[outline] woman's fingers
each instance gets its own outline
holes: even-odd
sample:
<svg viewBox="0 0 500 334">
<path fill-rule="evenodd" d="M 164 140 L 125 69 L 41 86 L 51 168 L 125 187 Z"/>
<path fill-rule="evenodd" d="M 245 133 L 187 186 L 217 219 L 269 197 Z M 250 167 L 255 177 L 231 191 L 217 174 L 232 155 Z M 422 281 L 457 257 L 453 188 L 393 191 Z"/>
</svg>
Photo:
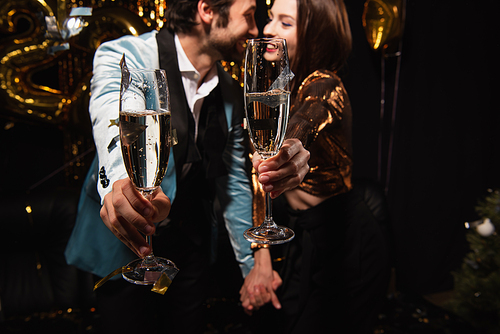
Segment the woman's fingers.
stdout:
<svg viewBox="0 0 500 334">
<path fill-rule="evenodd" d="M 274 198 L 286 191 L 296 188 L 302 181 L 309 170 L 308 162 L 311 154 L 306 150 L 298 139 L 287 139 L 278 154 L 264 161 L 261 158 L 258 154 L 253 157 L 253 163 L 254 167 L 259 173 L 259 179 L 265 192 L 271 192 L 271 197 Z"/>
</svg>

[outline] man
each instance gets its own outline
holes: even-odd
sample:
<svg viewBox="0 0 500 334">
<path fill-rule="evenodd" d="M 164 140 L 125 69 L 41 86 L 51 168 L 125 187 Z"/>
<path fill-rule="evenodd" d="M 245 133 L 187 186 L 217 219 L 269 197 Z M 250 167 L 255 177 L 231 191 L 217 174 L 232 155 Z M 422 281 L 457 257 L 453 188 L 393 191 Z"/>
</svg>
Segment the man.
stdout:
<svg viewBox="0 0 500 334">
<path fill-rule="evenodd" d="M 219 65 L 218 60 L 241 60 L 246 39 L 256 37 L 258 32 L 254 18 L 256 0 L 186 0 L 170 2 L 167 13 L 167 28 L 136 37 L 128 36 L 102 45 L 95 54 L 90 111 L 99 161 L 97 168 L 100 174 L 90 173 L 83 189 L 78 220 L 66 250 L 67 262 L 102 277 L 136 257 L 152 251 L 139 232 L 149 235 L 155 233 L 154 242 L 155 255 L 170 258 L 181 270 L 164 296 L 150 292 L 148 287 L 137 286 L 121 280 L 107 282 L 96 291 L 103 332 L 154 332 L 158 330 L 174 333 L 202 333 L 204 324 L 203 305 L 207 290 L 208 270 L 212 257 L 216 211 L 224 218 L 235 256 L 245 277 L 254 263 L 249 243 L 241 235 L 251 224 L 251 192 L 246 166 L 247 148 L 242 127 L 243 105 L 241 89 Z M 178 143 L 171 151 L 168 169 L 160 190 L 155 193 L 151 202 L 142 198 L 127 178 L 117 141 L 118 129 L 110 120 L 117 119 L 120 79 L 119 61 L 124 53 L 129 67 L 162 68 L 166 70 L 171 98 L 171 122 L 178 135 Z M 275 197 L 299 184 L 307 172 L 309 154 L 298 140 L 289 140 L 276 157 L 261 164 L 257 155 L 253 164 L 259 172 L 263 188 Z M 271 288 L 273 275 L 269 265 L 259 266 L 258 254 L 269 250 L 257 250 L 251 280 Z M 97 181 L 101 200 L 97 199 L 93 187 Z M 100 215 L 106 227 L 95 218 L 101 204 Z"/>
</svg>

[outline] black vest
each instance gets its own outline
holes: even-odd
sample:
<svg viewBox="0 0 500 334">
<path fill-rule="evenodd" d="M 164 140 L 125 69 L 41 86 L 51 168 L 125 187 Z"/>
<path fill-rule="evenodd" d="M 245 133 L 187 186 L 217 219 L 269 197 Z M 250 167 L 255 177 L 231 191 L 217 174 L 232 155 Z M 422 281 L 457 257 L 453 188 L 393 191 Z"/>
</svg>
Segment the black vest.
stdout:
<svg viewBox="0 0 500 334">
<path fill-rule="evenodd" d="M 166 71 L 170 95 L 171 115 L 172 128 L 177 131 L 178 144 L 173 147 L 177 179 L 177 193 L 170 212 L 170 224 L 178 224 L 187 234 L 191 235 L 194 242 L 201 245 L 206 239 L 206 235 L 212 232 L 215 221 L 214 203 L 215 195 L 215 178 L 228 174 L 223 162 L 222 157 L 227 138 L 227 124 L 221 91 L 220 84 L 204 99 L 200 114 L 197 142 L 194 138 L 195 125 L 192 113 L 187 102 L 179 68 L 173 35 L 166 29 L 162 29 L 157 35 L 157 40 L 159 52 L 160 67 Z M 184 163 L 192 163 L 189 172 L 181 178 Z"/>
</svg>

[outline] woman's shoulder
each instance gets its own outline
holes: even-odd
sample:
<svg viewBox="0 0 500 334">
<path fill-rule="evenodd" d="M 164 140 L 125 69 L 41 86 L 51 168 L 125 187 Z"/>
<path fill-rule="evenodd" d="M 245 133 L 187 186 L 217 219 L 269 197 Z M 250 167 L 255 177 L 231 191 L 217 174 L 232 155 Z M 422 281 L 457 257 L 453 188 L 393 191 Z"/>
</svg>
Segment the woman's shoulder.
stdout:
<svg viewBox="0 0 500 334">
<path fill-rule="evenodd" d="M 313 83 L 323 82 L 338 83 L 340 84 L 342 82 L 340 78 L 337 74 L 333 72 L 328 70 L 323 69 L 321 70 L 317 70 L 308 75 L 304 81 L 303 80 L 302 85 L 307 85 Z"/>
<path fill-rule="evenodd" d="M 330 95 L 331 92 L 336 91 L 338 92 L 345 91 L 341 78 L 335 73 L 331 71 L 327 70 L 316 70 L 306 77 L 301 84 L 298 91 L 298 94 L 317 95 Z"/>
</svg>

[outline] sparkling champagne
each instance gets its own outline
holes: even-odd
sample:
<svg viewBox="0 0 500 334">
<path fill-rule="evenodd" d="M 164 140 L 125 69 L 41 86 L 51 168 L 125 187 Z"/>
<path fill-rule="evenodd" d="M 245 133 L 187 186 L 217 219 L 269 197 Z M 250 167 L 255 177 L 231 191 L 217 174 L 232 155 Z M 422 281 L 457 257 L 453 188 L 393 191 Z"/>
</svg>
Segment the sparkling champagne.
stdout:
<svg viewBox="0 0 500 334">
<path fill-rule="evenodd" d="M 170 112 L 166 111 L 145 110 L 143 111 L 120 111 L 120 136 L 122 148 L 122 154 L 127 172 L 134 185 L 141 191 L 145 193 L 149 193 L 155 190 L 161 183 L 167 168 L 170 148 L 170 137 L 171 133 Z"/>
<path fill-rule="evenodd" d="M 288 119 L 290 104 L 290 92 L 281 90 L 274 90 L 264 93 L 247 93 L 245 97 L 247 106 L 247 118 L 251 139 L 255 149 L 260 154 L 265 158 L 269 158 L 278 152 L 284 140 Z"/>
</svg>

